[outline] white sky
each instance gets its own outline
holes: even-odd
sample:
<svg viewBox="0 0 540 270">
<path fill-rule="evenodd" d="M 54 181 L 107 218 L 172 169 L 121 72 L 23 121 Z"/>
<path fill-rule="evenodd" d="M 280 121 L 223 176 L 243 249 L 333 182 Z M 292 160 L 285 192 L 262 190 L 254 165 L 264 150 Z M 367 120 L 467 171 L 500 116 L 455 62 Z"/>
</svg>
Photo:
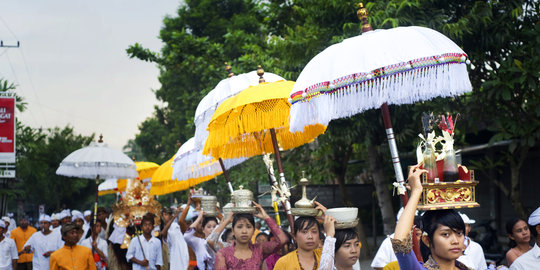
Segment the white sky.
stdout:
<svg viewBox="0 0 540 270">
<path fill-rule="evenodd" d="M 94 0 L 90 1 L 76 0 L 0 0 L 0 39 L 7 45 L 16 44 L 18 39 L 22 47 L 10 49 L 0 48 L 0 77 L 17 84 L 17 92 L 25 98 L 28 104 L 28 110 L 16 117 L 25 124 L 34 127 L 48 128 L 57 126 L 62 128 L 68 124 L 75 128 L 76 133 L 86 135 L 103 133 L 105 142 L 110 146 L 119 150 L 138 133 L 138 126 L 143 120 L 152 115 L 154 105 L 158 103 L 152 91 L 160 86 L 157 78 L 159 71 L 155 64 L 129 58 L 125 51 L 129 46 L 137 42 L 154 51 L 159 51 L 162 45 L 158 37 L 164 15 L 175 15 L 181 0 Z"/>
</svg>

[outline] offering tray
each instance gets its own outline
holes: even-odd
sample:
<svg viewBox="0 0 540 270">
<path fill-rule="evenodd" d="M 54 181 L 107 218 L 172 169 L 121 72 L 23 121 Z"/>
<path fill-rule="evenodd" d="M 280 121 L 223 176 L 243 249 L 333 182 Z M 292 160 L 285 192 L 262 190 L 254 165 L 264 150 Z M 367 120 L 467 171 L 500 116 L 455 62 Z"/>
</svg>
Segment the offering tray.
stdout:
<svg viewBox="0 0 540 270">
<path fill-rule="evenodd" d="M 480 206 L 475 197 L 475 190 L 476 186 L 479 182 L 472 177 L 471 180 L 460 180 L 453 182 L 425 183 L 424 180 L 422 184 L 423 188 L 421 199 L 416 209 L 424 211 L 430 210 L 451 209 L 472 208 Z"/>
<path fill-rule="evenodd" d="M 308 216 L 315 217 L 319 214 L 319 210 L 314 208 L 291 208 L 291 214 L 294 216 Z"/>
<path fill-rule="evenodd" d="M 243 214 L 245 213 L 250 214 L 254 214 L 256 212 L 256 208 L 254 207 L 231 207 L 230 209 L 233 213 L 238 214 Z"/>
<path fill-rule="evenodd" d="M 335 229 L 344 229 L 353 228 L 357 226 L 359 221 L 359 220 L 357 217 L 354 221 L 344 222 L 337 222 L 335 226 Z"/>
</svg>

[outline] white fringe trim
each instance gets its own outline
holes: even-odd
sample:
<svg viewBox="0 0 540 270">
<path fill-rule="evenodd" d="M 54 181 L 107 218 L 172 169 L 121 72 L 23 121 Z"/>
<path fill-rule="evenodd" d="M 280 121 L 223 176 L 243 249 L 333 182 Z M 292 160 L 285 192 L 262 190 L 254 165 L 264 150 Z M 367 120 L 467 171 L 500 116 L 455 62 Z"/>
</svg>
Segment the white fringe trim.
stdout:
<svg viewBox="0 0 540 270">
<path fill-rule="evenodd" d="M 90 164 L 87 163 L 83 164 L 78 164 L 77 168 L 74 164 L 68 164 L 62 163 L 58 169 L 57 168 L 56 174 L 70 177 L 74 177 L 90 179 L 95 179 L 98 175 L 100 179 L 115 178 L 122 179 L 133 178 L 137 178 L 138 175 L 135 168 L 123 166 L 110 166 L 104 167 L 102 163 Z"/>
<path fill-rule="evenodd" d="M 290 128 L 291 132 L 303 131 L 305 126 L 316 124 L 326 125 L 334 119 L 349 117 L 369 109 L 378 108 L 386 102 L 390 105 L 410 104 L 420 101 L 428 100 L 438 97 L 448 97 L 457 96 L 472 91 L 472 87 L 468 77 L 467 69 L 465 64 L 446 64 L 430 67 L 410 70 L 402 73 L 347 86 L 335 92 L 321 94 L 304 101 L 297 102 L 291 106 L 291 117 Z"/>
<path fill-rule="evenodd" d="M 213 158 L 213 157 L 202 154 L 202 150 L 195 151 L 177 158 L 173 162 L 173 179 L 180 181 L 214 175 L 220 175 L 223 171 L 218 160 Z M 223 160 L 225 167 L 227 170 L 247 160 L 247 158 L 238 158 L 236 159 L 225 159 Z"/>
</svg>

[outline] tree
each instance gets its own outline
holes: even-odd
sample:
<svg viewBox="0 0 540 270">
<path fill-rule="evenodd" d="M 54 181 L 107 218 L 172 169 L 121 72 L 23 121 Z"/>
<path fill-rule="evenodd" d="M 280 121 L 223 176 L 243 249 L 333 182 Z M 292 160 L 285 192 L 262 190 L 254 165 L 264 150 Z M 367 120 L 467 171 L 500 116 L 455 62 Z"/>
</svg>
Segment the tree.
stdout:
<svg viewBox="0 0 540 270">
<path fill-rule="evenodd" d="M 528 214 L 521 201 L 520 191 L 521 187 L 521 169 L 532 148 L 538 145 L 540 138 L 540 91 L 539 87 L 540 59 L 536 52 L 540 46 L 540 30 L 539 19 L 540 3 L 536 1 L 524 1 L 513 6 L 493 6 L 493 13 L 499 14 L 493 21 L 498 27 L 485 34 L 490 37 L 490 42 L 477 50 L 483 50 L 484 58 L 480 59 L 480 63 L 475 64 L 475 69 L 482 69 L 483 81 L 478 90 L 470 99 L 471 112 L 477 114 L 476 121 L 484 121 L 487 129 L 493 133 L 490 143 L 505 140 L 511 140 L 507 150 L 501 151 L 498 158 L 486 158 L 475 163 L 476 167 L 482 170 L 484 176 L 495 184 L 509 200 L 517 214 L 522 218 L 526 218 Z M 503 169 L 510 167 L 510 185 L 505 184 L 501 177 Z M 477 106 L 483 103 L 490 106 Z M 499 31 L 501 26 L 506 31 Z"/>
<path fill-rule="evenodd" d="M 195 110 L 198 103 L 219 81 L 226 78 L 223 62 L 228 61 L 233 64 L 233 71 L 254 70 L 258 64 L 264 64 L 247 54 L 250 50 L 259 51 L 258 47 L 266 47 L 264 33 L 260 28 L 263 19 L 262 10 L 254 1 L 231 0 L 225 1 L 212 1 L 208 0 L 198 1 L 188 0 L 178 10 L 178 16 L 165 18 L 163 27 L 160 33 L 160 37 L 165 44 L 160 53 L 153 52 L 136 43 L 127 49 L 128 55 L 145 61 L 155 62 L 160 68 L 161 72 L 159 78 L 162 87 L 155 91 L 157 99 L 166 103 L 166 107 L 156 109 L 154 117 L 146 120 L 140 127 L 141 132 L 135 139 L 149 159 L 156 157 L 158 161 L 166 160 L 172 156 L 176 150 L 176 141 L 183 143 L 193 136 L 194 130 L 193 119 Z M 157 136 L 145 135 L 151 132 L 158 132 Z M 239 47 L 238 44 L 247 44 Z"/>
<path fill-rule="evenodd" d="M 92 141 L 93 135 L 89 136 L 76 135 L 71 127 L 49 129 L 46 132 L 41 129 L 35 129 L 19 124 L 17 127 L 17 161 L 16 165 L 18 182 L 14 187 L 19 190 L 20 195 L 18 199 L 22 200 L 23 198 L 28 201 L 46 205 L 48 212 L 61 209 L 63 207 L 81 208 L 90 205 L 95 193 L 95 183 L 86 179 L 75 179 L 62 176 L 56 175 L 56 171 L 61 161 L 72 152 L 87 145 Z"/>
<path fill-rule="evenodd" d="M 224 77 L 222 62 L 229 60 L 235 73 L 247 72 L 260 63 L 268 71 L 279 74 L 294 81 L 309 60 L 330 45 L 360 34 L 360 23 L 356 17 L 356 5 L 349 1 L 327 1 L 321 0 L 299 1 L 206 1 L 188 1 L 179 8 L 177 16 L 166 18 L 160 36 L 165 44 L 160 53 L 150 51 L 137 43 L 128 49 L 129 56 L 155 62 L 161 70 L 160 79 L 162 87 L 156 91 L 156 97 L 168 105 L 156 109 L 155 114 L 141 125 L 135 140 L 147 157 L 165 160 L 174 154 L 176 141 L 182 142 L 193 135 L 193 116 L 197 102 Z M 495 135 L 492 141 L 515 138 L 516 142 L 507 152 L 506 159 L 515 164 L 513 179 L 519 183 L 519 169 L 530 148 L 537 145 L 538 133 L 538 59 L 533 50 L 538 47 L 538 3 L 534 1 L 458 1 L 381 0 L 368 3 L 371 24 L 377 29 L 414 25 L 430 27 L 446 35 L 463 47 L 472 63 L 469 72 L 474 91 L 462 97 L 432 100 L 411 105 L 389 106 L 400 152 L 409 152 L 415 149 L 417 141 L 416 135 L 421 131 L 420 115 L 423 111 L 462 113 L 467 120 L 461 122 L 456 135 L 456 144 L 465 145 L 467 141 L 466 133 L 489 128 Z M 327 131 L 312 144 L 283 153 L 284 165 L 288 179 L 295 179 L 299 165 L 303 165 L 315 184 L 330 180 L 342 188 L 356 177 L 359 170 L 349 164 L 351 159 L 359 160 L 374 182 L 386 232 L 392 231 L 395 223 L 390 194 L 392 169 L 380 113 L 375 109 L 350 118 L 331 122 Z M 267 181 L 260 158 L 255 157 L 231 171 L 234 184 L 253 184 L 253 179 Z M 517 206 L 519 202 L 514 184 L 508 192 Z M 215 185 L 207 184 L 211 188 L 220 188 Z"/>
<path fill-rule="evenodd" d="M 146 159 L 142 150 L 140 146 L 132 139 L 131 138 L 123 148 L 124 153 L 130 157 L 134 158 L 137 161 L 145 161 Z"/>
<path fill-rule="evenodd" d="M 16 89 L 16 85 L 13 83 L 9 83 L 7 80 L 0 78 L 0 92 L 8 92 L 13 91 Z M 24 100 L 24 98 L 16 94 L 15 93 L 16 102 L 17 111 L 22 112 L 27 108 L 27 104 Z"/>
</svg>

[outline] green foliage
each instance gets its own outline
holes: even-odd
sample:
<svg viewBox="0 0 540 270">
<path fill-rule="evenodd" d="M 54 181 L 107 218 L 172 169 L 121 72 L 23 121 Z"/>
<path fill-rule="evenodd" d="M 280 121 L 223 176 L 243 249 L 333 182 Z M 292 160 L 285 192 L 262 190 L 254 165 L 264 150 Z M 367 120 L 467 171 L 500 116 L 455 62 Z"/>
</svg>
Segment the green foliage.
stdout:
<svg viewBox="0 0 540 270">
<path fill-rule="evenodd" d="M 147 160 L 143 152 L 141 147 L 132 139 L 130 139 L 127 144 L 123 147 L 123 152 L 130 157 L 137 161 L 145 161 Z"/>
<path fill-rule="evenodd" d="M 539 2 L 531 2 L 524 11 L 519 8 L 504 16 L 511 22 L 505 22 L 509 32 L 492 33 L 502 41 L 490 45 L 487 52 L 489 56 L 489 68 L 484 72 L 485 80 L 481 86 L 471 98 L 471 102 L 489 104 L 489 106 L 475 107 L 475 112 L 487 122 L 487 128 L 494 133 L 491 142 L 511 139 L 516 140 L 508 147 L 511 153 L 520 148 L 531 148 L 537 145 L 540 138 L 540 90 L 539 86 L 540 58 L 536 56 L 540 43 L 539 6 Z"/>
<path fill-rule="evenodd" d="M 11 83 L 4 79 L 0 78 L 0 92 L 16 91 L 16 85 L 13 83 Z M 27 107 L 27 102 L 25 102 L 23 97 L 16 94 L 15 96 L 16 102 L 16 107 L 19 112 L 23 112 Z"/>
<path fill-rule="evenodd" d="M 89 136 L 76 135 L 71 127 L 49 129 L 45 131 L 31 128 L 20 123 L 17 123 L 17 159 L 16 164 L 18 181 L 14 186 L 15 193 L 11 194 L 37 204 L 45 204 L 47 208 L 46 211 L 57 210 L 65 206 L 72 208 L 76 208 L 89 207 L 94 198 L 95 190 L 95 183 L 86 179 L 75 179 L 56 175 L 56 171 L 61 161 L 72 152 L 87 145 L 92 141 L 93 135 Z M 10 199 L 15 199 L 12 195 Z"/>
<path fill-rule="evenodd" d="M 159 37 L 165 42 L 161 52 L 152 52 L 136 43 L 127 50 L 130 56 L 159 65 L 161 88 L 155 91 L 157 98 L 167 105 L 157 109 L 154 115 L 141 124 L 140 131 L 135 140 L 149 160 L 163 162 L 176 152 L 176 140 L 182 142 L 194 135 L 193 116 L 198 102 L 226 75 L 223 69 L 223 61 L 231 63 L 235 73 L 244 73 L 254 69 L 257 64 L 262 64 L 265 70 L 294 81 L 309 60 L 328 46 L 361 33 L 354 2 L 339 0 L 329 1 L 325 0 L 289 1 L 282 0 L 260 1 L 247 0 L 225 1 L 200 0 L 184 2 L 174 17 L 166 17 Z M 537 146 L 539 138 L 540 96 L 538 92 L 539 58 L 536 51 L 539 46 L 538 1 L 492 1 L 379 0 L 366 3 L 372 26 L 377 29 L 414 25 L 432 28 L 446 35 L 462 47 L 471 61 L 469 72 L 474 91 L 461 97 L 433 100 L 405 106 L 389 106 L 400 152 L 413 152 L 418 142 L 417 134 L 421 131 L 420 117 L 422 112 L 461 114 L 456 133 L 456 144 L 462 146 L 468 143 L 465 134 L 488 129 L 494 135 L 492 141 L 515 139 L 508 153 L 520 148 Z M 304 169 L 315 183 L 329 183 L 343 177 L 348 182 L 356 181 L 367 166 L 365 161 L 367 145 L 372 144 L 389 161 L 382 120 L 379 110 L 371 110 L 350 118 L 331 122 L 326 133 L 311 144 L 283 153 L 286 177 L 294 183 Z M 234 185 L 252 186 L 257 181 L 268 182 L 261 157 L 255 157 L 230 171 Z M 392 175 L 391 162 L 385 162 L 386 175 Z M 210 189 L 217 188 L 212 180 L 205 184 Z M 351 159 L 360 165 L 347 166 Z M 225 182 L 220 175 L 218 182 Z"/>
</svg>

